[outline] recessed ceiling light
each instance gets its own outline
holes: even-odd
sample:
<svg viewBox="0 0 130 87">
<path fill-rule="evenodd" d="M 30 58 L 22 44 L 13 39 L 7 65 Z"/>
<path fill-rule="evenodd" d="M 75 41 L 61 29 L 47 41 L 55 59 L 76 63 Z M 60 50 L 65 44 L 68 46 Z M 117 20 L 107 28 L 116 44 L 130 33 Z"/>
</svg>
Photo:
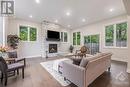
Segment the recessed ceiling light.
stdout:
<svg viewBox="0 0 130 87">
<path fill-rule="evenodd" d="M 35 2 L 39 4 L 40 2 L 40 0 L 35 0 Z"/>
<path fill-rule="evenodd" d="M 71 15 L 70 12 L 66 12 L 66 15 L 69 16 Z"/>
<path fill-rule="evenodd" d="M 111 12 L 113 12 L 115 10 L 112 8 L 108 10 Z"/>
<path fill-rule="evenodd" d="M 58 23 L 58 20 L 55 20 L 55 23 Z"/>
<path fill-rule="evenodd" d="M 71 27 L 71 25 L 68 25 L 68 27 Z"/>
<path fill-rule="evenodd" d="M 82 19 L 82 22 L 85 22 L 86 20 L 87 19 Z"/>
<path fill-rule="evenodd" d="M 32 15 L 28 16 L 31 18 L 32 18 Z"/>
</svg>

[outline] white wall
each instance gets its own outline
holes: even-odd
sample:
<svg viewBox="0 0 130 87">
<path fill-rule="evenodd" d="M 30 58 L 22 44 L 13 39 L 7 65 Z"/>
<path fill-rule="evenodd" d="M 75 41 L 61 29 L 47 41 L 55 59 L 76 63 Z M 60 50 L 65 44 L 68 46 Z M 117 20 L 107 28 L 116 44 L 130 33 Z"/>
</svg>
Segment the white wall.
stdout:
<svg viewBox="0 0 130 87">
<path fill-rule="evenodd" d="M 37 57 L 41 56 L 41 42 L 42 44 L 41 37 L 42 37 L 41 30 L 42 27 L 40 23 L 37 23 L 23 20 L 19 19 L 15 19 L 11 18 L 9 20 L 9 24 L 8 28 L 9 26 L 7 33 L 9 34 L 7 35 L 12 34 L 17 34 L 18 36 L 19 26 L 19 25 L 32 26 L 37 28 L 38 36 L 37 37 L 37 41 L 33 42 L 23 42 L 21 40 L 18 48 L 18 53 L 19 57 L 24 57 L 28 58 L 33 57 Z"/>
<path fill-rule="evenodd" d="M 0 18 L 0 45 L 4 44 L 3 43 L 3 20 L 1 16 Z"/>
<path fill-rule="evenodd" d="M 83 40 L 84 42 L 83 38 L 85 35 L 100 34 L 100 43 L 101 41 L 100 46 L 100 51 L 103 52 L 112 52 L 113 54 L 113 55 L 112 59 L 122 61 L 127 61 L 129 56 L 128 55 L 128 48 L 105 48 L 104 45 L 105 40 L 104 42 L 105 39 L 104 34 L 105 34 L 104 30 L 105 32 L 104 28 L 105 30 L 105 25 L 110 24 L 111 24 L 123 21 L 127 21 L 127 16 L 123 15 L 125 16 L 121 16 L 107 20 L 106 20 L 92 24 L 88 25 L 78 29 L 74 30 L 72 30 L 72 32 L 79 31 L 81 32 L 82 40 L 81 42 L 83 46 L 84 43 Z"/>
<path fill-rule="evenodd" d="M 128 33 L 129 31 L 128 37 L 128 41 L 129 45 L 128 43 L 128 49 L 129 49 L 127 53 L 129 55 L 127 56 L 130 57 L 130 20 L 130 16 L 128 16 Z M 128 57 L 128 66 L 127 70 L 130 74 L 130 58 L 129 59 Z"/>
<path fill-rule="evenodd" d="M 19 57 L 31 58 L 32 57 L 38 57 L 40 56 L 45 57 L 45 52 L 48 48 L 47 47 L 49 46 L 45 46 L 49 43 L 57 43 L 58 45 L 58 51 L 59 49 L 58 53 L 61 52 L 68 52 L 68 51 L 70 44 L 70 31 L 66 29 L 61 26 L 60 26 L 57 28 L 53 28 L 53 27 L 51 28 L 47 27 L 45 28 L 46 25 L 45 25 L 41 23 L 37 23 L 23 20 L 19 19 L 9 18 L 8 31 L 6 31 L 8 35 L 11 34 L 17 34 L 18 36 L 19 25 L 32 26 L 36 27 L 38 30 L 38 37 L 36 42 L 24 42 L 20 41 L 18 49 L 18 53 Z M 61 31 L 59 32 L 64 31 L 68 32 L 68 43 L 56 42 L 46 41 L 46 30 L 50 29 L 48 30 Z"/>
</svg>

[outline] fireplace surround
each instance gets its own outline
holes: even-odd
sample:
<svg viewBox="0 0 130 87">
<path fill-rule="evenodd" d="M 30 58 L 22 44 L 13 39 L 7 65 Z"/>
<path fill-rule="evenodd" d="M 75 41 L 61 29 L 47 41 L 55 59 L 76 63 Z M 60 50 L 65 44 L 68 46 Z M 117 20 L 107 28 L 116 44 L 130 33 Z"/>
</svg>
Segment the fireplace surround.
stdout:
<svg viewBox="0 0 130 87">
<path fill-rule="evenodd" d="M 49 44 L 49 53 L 57 53 L 58 49 L 57 51 L 57 44 Z"/>
</svg>

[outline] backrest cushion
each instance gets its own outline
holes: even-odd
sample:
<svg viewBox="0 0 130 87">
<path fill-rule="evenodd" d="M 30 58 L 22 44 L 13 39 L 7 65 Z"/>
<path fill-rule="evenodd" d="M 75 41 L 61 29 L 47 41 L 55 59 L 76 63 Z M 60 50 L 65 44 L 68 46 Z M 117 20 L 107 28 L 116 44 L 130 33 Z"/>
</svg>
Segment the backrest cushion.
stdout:
<svg viewBox="0 0 130 87">
<path fill-rule="evenodd" d="M 15 51 L 13 52 L 8 52 L 8 57 L 11 58 L 17 58 L 17 52 Z"/>
<path fill-rule="evenodd" d="M 86 67 L 87 63 L 88 65 L 89 60 L 86 58 L 82 58 L 81 62 L 80 63 L 81 68 L 82 67 Z"/>
</svg>

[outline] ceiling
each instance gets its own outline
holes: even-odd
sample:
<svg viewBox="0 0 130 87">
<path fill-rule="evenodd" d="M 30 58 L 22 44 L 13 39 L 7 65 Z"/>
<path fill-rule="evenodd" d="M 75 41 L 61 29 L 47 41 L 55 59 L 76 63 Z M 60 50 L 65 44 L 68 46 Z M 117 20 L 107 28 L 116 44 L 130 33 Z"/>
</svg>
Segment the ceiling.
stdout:
<svg viewBox="0 0 130 87">
<path fill-rule="evenodd" d="M 36 3 L 35 0 L 15 0 L 15 12 L 16 18 L 18 18 L 33 21 L 42 23 L 40 22 L 43 22 L 45 20 L 52 22 L 55 22 L 55 20 L 58 20 L 58 24 L 63 25 L 61 26 L 67 27 L 71 29 L 75 29 L 82 26 L 99 21 L 110 18 L 121 15 L 126 14 L 126 13 L 122 0 L 40 0 L 40 3 Z M 66 14 L 66 12 L 69 12 L 70 14 L 68 17 Z M 83 17 L 86 21 L 82 22 Z M 29 15 L 32 15 L 32 18 L 29 17 Z M 112 11 L 109 10 L 111 9 Z"/>
</svg>

